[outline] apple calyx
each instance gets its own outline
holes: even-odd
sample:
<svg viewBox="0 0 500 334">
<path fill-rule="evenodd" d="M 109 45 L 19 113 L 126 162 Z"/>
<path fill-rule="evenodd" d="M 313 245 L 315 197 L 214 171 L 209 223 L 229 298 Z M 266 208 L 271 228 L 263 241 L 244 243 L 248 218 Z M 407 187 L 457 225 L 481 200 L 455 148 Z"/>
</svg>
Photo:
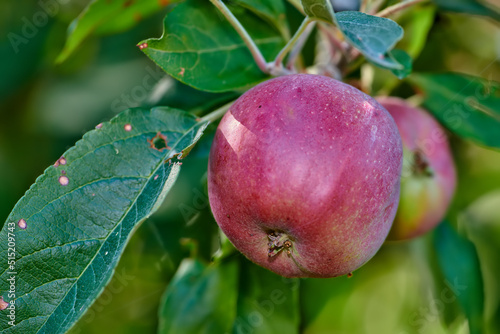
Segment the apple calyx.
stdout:
<svg viewBox="0 0 500 334">
<path fill-rule="evenodd" d="M 285 250 L 288 256 L 292 255 L 290 249 L 293 245 L 288 235 L 282 232 L 275 231 L 271 231 L 268 235 L 269 240 L 268 247 L 268 257 L 272 257 L 275 256 L 282 251 Z"/>
<path fill-rule="evenodd" d="M 413 153 L 412 171 L 414 175 L 429 177 L 432 177 L 434 174 L 431 168 L 427 159 L 421 151 L 417 149 Z"/>
</svg>

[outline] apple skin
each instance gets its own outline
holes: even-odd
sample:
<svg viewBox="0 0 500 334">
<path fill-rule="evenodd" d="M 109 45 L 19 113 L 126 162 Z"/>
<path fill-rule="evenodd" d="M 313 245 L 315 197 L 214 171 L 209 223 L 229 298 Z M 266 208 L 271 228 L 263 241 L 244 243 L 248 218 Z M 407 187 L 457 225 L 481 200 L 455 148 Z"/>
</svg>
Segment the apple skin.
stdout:
<svg viewBox="0 0 500 334">
<path fill-rule="evenodd" d="M 208 172 L 208 190 L 211 209 L 219 226 L 236 248 L 252 261 L 280 275 L 287 277 L 333 277 L 348 274 L 367 262 L 382 245 L 390 229 L 398 206 L 402 157 L 402 145 L 398 130 L 391 116 L 374 99 L 353 87 L 333 79 L 317 75 L 295 74 L 272 79 L 255 86 L 235 101 L 218 126 L 210 152 Z"/>
<path fill-rule="evenodd" d="M 445 132 L 436 120 L 428 113 L 422 109 L 411 106 L 403 99 L 392 97 L 378 97 L 377 101 L 387 109 L 394 119 L 401 134 L 403 145 L 403 169 L 401 183 L 401 195 L 398 211 L 392 228 L 387 240 L 404 240 L 417 237 L 429 231 L 441 222 L 446 213 L 456 188 L 456 173 L 453 159 Z"/>
</svg>

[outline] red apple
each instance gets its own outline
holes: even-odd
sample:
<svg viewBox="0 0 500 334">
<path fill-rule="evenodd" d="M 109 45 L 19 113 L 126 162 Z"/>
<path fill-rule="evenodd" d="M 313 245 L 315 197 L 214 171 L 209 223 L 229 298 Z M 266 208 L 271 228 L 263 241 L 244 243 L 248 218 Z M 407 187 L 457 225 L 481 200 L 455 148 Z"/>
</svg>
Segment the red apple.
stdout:
<svg viewBox="0 0 500 334">
<path fill-rule="evenodd" d="M 351 86 L 327 77 L 303 74 L 275 78 L 260 84 L 242 95 L 231 107 L 218 126 L 209 157 L 208 180 L 209 201 L 214 215 L 220 227 L 237 249 L 252 261 L 285 277 L 333 277 L 350 273 L 368 261 L 382 245 L 391 227 L 398 205 L 402 156 L 401 139 L 393 119 L 374 99 Z"/>
<path fill-rule="evenodd" d="M 456 182 L 456 174 L 453 159 L 445 132 L 436 120 L 424 110 L 410 106 L 405 100 L 393 97 L 381 97 L 377 99 L 389 112 L 393 116 L 402 137 L 404 158 L 401 185 L 401 196 L 398 211 L 392 228 L 388 240 L 401 240 L 413 238 L 422 235 L 440 223 L 445 215 L 455 190 Z"/>
</svg>

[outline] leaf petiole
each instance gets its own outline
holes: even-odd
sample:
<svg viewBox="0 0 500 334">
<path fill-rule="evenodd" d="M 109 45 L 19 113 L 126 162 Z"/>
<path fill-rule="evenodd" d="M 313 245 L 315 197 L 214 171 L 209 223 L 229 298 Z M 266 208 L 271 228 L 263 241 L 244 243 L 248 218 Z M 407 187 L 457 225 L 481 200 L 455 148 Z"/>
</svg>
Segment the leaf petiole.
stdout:
<svg viewBox="0 0 500 334">
<path fill-rule="evenodd" d="M 210 0 L 225 17 L 234 28 L 243 40 L 246 45 L 251 53 L 257 65 L 261 71 L 265 73 L 269 73 L 268 64 L 265 59 L 260 50 L 252 38 L 236 17 L 232 13 L 227 7 L 221 0 Z"/>
<path fill-rule="evenodd" d="M 283 51 L 293 40 L 295 45 L 292 44 L 292 46 L 288 60 L 286 68 L 288 69 L 292 69 L 294 64 L 304 45 L 313 29 L 315 25 L 315 21 L 310 22 L 310 19 L 306 18 L 293 37 L 285 47 L 278 55 L 275 60 L 275 66 L 280 66 L 283 59 L 279 60 L 277 59 Z M 299 29 L 305 24 L 303 30 Z M 294 37 L 297 36 L 297 38 Z"/>
<path fill-rule="evenodd" d="M 388 7 L 374 15 L 377 16 L 382 17 L 386 17 L 396 13 L 407 8 L 417 4 L 420 3 L 428 1 L 429 0 L 407 0 L 409 1 L 404 1 Z"/>
<path fill-rule="evenodd" d="M 207 121 L 212 122 L 222 117 L 229 109 L 234 102 L 235 101 L 232 101 L 228 103 L 215 110 L 204 116 L 200 119 L 200 122 L 205 122 Z"/>
<path fill-rule="evenodd" d="M 313 22 L 314 20 L 308 17 L 304 19 L 301 25 L 293 36 L 278 54 L 273 62 L 268 63 L 265 59 L 262 53 L 252 38 L 236 17 L 232 13 L 226 5 L 220 0 L 210 0 L 213 5 L 220 11 L 241 37 L 252 55 L 257 65 L 262 72 L 266 74 L 270 74 L 276 76 L 293 73 L 289 69 L 296 58 L 313 28 L 309 27 L 309 23 Z M 285 57 L 291 50 L 292 53 L 286 69 L 283 65 L 283 61 Z"/>
</svg>

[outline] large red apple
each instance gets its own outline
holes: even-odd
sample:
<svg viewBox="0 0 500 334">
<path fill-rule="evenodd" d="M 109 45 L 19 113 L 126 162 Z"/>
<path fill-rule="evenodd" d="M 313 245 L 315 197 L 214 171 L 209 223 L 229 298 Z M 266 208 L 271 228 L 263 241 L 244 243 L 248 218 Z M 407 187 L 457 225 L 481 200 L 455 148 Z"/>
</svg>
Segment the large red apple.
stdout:
<svg viewBox="0 0 500 334">
<path fill-rule="evenodd" d="M 352 272 L 371 258 L 383 243 L 391 227 L 398 205 L 402 156 L 402 146 L 398 130 L 391 116 L 373 98 L 350 86 L 330 78 L 315 75 L 297 74 L 277 78 L 264 82 L 245 93 L 234 103 L 221 121 L 216 133 L 210 153 L 208 173 L 209 200 L 214 216 L 220 227 L 237 249 L 254 262 L 285 277 L 334 277 Z"/>
<path fill-rule="evenodd" d="M 393 97 L 381 97 L 377 99 L 389 112 L 393 116 L 402 137 L 404 157 L 401 185 L 401 197 L 398 211 L 388 239 L 393 240 L 400 240 L 413 238 L 422 235 L 440 223 L 445 215 L 455 190 L 456 182 L 456 173 L 446 134 L 437 121 L 424 110 L 410 106 L 405 100 Z"/>
</svg>

